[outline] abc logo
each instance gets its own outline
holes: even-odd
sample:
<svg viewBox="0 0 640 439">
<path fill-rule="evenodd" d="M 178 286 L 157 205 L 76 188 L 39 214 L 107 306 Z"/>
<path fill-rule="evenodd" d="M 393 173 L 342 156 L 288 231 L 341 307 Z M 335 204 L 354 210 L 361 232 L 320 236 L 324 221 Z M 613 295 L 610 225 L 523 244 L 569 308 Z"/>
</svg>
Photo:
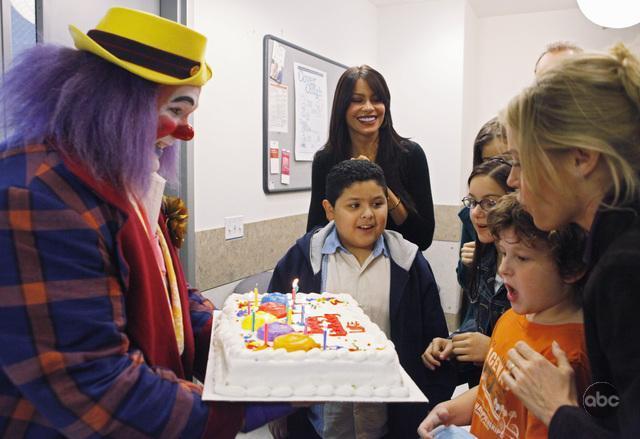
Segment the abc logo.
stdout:
<svg viewBox="0 0 640 439">
<path fill-rule="evenodd" d="M 588 387 L 584 393 L 583 398 L 583 408 L 592 416 L 600 418 L 606 418 L 613 415 L 620 403 L 620 399 L 614 386 L 606 382 L 596 382 Z"/>
</svg>

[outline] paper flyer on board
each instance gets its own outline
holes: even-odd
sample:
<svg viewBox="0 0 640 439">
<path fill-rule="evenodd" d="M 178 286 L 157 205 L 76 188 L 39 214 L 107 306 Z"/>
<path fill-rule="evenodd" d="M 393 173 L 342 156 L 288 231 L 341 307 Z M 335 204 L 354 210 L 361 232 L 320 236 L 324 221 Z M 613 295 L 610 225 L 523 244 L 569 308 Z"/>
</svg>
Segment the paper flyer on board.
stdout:
<svg viewBox="0 0 640 439">
<path fill-rule="evenodd" d="M 327 139 L 328 133 L 328 125 L 327 76 L 326 72 L 298 63 L 294 63 L 295 111 L 295 145 L 294 149 L 296 161 L 312 161 L 316 151 L 323 146 Z"/>
<path fill-rule="evenodd" d="M 280 173 L 280 150 L 278 141 L 270 141 L 269 151 L 269 155 L 270 173 L 272 174 L 276 174 Z"/>
<path fill-rule="evenodd" d="M 286 185 L 290 184 L 290 151 L 282 149 L 282 156 L 281 179 L 281 183 Z"/>
<path fill-rule="evenodd" d="M 268 120 L 268 127 L 269 131 L 273 132 L 288 133 L 288 86 L 270 81 L 269 86 Z"/>
</svg>

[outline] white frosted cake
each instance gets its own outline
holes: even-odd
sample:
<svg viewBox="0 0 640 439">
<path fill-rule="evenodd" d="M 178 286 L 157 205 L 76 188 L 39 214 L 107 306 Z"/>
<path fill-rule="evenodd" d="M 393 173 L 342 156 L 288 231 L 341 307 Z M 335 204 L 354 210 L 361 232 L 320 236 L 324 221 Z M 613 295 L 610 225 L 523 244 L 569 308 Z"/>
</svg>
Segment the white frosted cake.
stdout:
<svg viewBox="0 0 640 439">
<path fill-rule="evenodd" d="M 215 393 L 222 395 L 263 398 L 268 397 L 406 397 L 410 392 L 402 383 L 401 369 L 394 346 L 376 324 L 369 319 L 351 296 L 325 293 L 296 294 L 295 306 L 291 307 L 291 294 L 260 294 L 232 294 L 226 301 L 221 315 L 217 317 L 213 340 L 216 355 L 215 366 Z M 265 337 L 265 322 L 268 329 Z"/>
</svg>

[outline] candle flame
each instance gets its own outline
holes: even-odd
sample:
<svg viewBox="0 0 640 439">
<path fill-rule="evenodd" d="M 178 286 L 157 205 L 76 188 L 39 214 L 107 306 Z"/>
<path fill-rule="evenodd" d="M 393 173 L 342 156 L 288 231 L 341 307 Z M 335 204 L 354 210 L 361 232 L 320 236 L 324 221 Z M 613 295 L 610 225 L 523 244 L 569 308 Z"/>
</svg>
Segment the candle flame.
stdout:
<svg viewBox="0 0 640 439">
<path fill-rule="evenodd" d="M 298 285 L 298 281 L 299 281 L 297 277 L 296 280 L 295 278 L 292 284 L 293 288 L 296 288 Z"/>
</svg>

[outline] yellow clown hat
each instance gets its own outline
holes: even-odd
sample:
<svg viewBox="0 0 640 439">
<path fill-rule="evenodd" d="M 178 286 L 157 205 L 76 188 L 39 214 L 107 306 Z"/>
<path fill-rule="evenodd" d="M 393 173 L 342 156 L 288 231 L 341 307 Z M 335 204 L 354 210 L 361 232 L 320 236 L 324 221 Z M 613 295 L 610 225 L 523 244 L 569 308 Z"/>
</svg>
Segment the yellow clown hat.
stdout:
<svg viewBox="0 0 640 439">
<path fill-rule="evenodd" d="M 173 21 L 146 12 L 120 7 L 110 8 L 96 28 L 85 34 L 73 25 L 68 26 L 77 49 L 88 51 L 141 77 L 156 83 L 170 85 L 185 85 L 202 86 L 211 78 L 212 72 L 204 58 L 207 40 L 205 36 Z"/>
</svg>

